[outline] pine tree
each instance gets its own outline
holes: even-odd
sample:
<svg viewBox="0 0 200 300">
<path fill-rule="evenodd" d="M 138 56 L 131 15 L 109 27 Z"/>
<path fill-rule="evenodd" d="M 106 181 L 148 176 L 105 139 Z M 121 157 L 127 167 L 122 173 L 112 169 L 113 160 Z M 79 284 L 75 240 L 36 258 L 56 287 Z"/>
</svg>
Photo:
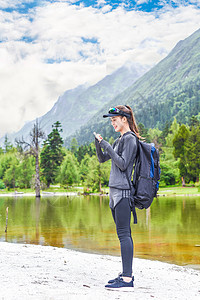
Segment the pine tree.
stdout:
<svg viewBox="0 0 200 300">
<path fill-rule="evenodd" d="M 200 166 L 200 126 L 192 126 L 190 132 L 189 131 L 189 136 L 186 142 L 186 160 L 189 178 L 194 182 L 199 182 Z"/>
<path fill-rule="evenodd" d="M 185 186 L 185 178 L 189 177 L 188 176 L 188 172 L 186 162 L 186 142 L 188 138 L 189 134 L 189 132 L 186 126 L 184 124 L 182 125 L 181 125 L 178 131 L 173 140 L 174 151 L 173 153 L 176 159 L 179 158 L 179 162 L 178 166 L 180 171 L 180 174 L 182 178 L 182 186 Z"/>
<path fill-rule="evenodd" d="M 71 141 L 70 148 L 71 152 L 74 153 L 77 151 L 78 145 L 77 141 L 74 137 Z"/>
<path fill-rule="evenodd" d="M 7 135 L 5 135 L 4 144 L 4 152 L 6 153 L 12 150 L 13 150 L 13 146 L 9 140 Z"/>
<path fill-rule="evenodd" d="M 48 136 L 48 137 L 44 142 L 43 147 L 41 153 L 41 162 L 42 174 L 46 182 L 48 187 L 54 182 L 57 175 L 58 169 L 62 162 L 64 157 L 64 153 L 62 149 L 63 141 L 63 140 L 60 134 L 62 132 L 61 123 L 58 121 L 52 125 L 52 131 Z"/>
</svg>

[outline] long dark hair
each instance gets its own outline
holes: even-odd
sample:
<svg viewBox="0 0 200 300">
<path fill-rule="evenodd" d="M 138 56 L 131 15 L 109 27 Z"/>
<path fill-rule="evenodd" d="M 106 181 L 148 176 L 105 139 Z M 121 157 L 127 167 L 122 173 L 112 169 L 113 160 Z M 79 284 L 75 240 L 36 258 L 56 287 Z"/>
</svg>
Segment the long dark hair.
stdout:
<svg viewBox="0 0 200 300">
<path fill-rule="evenodd" d="M 132 110 L 130 106 L 126 105 L 125 106 L 123 105 L 119 105 L 115 107 L 117 108 L 129 114 L 130 114 L 130 118 L 127 118 L 128 123 L 131 130 L 132 131 L 135 133 L 138 138 L 141 138 L 137 124 Z"/>
</svg>

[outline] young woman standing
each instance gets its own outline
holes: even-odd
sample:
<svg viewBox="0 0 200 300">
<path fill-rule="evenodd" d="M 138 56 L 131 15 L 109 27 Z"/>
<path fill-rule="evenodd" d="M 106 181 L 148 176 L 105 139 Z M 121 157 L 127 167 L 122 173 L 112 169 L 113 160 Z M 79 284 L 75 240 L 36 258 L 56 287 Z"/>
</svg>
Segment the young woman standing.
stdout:
<svg viewBox="0 0 200 300">
<path fill-rule="evenodd" d="M 132 109 L 128 106 L 119 105 L 109 110 L 108 114 L 107 114 L 102 117 L 110 117 L 112 126 L 113 126 L 115 131 L 120 133 L 120 137 L 116 140 L 112 146 L 102 138 L 101 134 L 96 134 L 95 143 L 97 155 L 99 162 L 102 163 L 110 159 L 112 160 L 109 182 L 109 196 L 110 200 L 109 205 L 111 209 L 114 221 L 116 225 L 117 234 L 120 242 L 122 262 L 122 273 L 117 278 L 110 280 L 105 287 L 109 289 L 114 289 L 127 290 L 133 289 L 134 283 L 133 285 L 134 278 L 132 274 L 133 248 L 133 241 L 131 235 L 130 221 L 131 219 L 130 194 L 130 188 L 124 171 L 126 170 L 130 180 L 132 174 L 134 161 L 137 153 L 137 142 L 136 138 L 130 131 L 134 132 L 139 139 L 139 132 L 133 114 Z M 123 141 L 123 146 L 121 155 L 118 155 L 119 145 Z"/>
</svg>

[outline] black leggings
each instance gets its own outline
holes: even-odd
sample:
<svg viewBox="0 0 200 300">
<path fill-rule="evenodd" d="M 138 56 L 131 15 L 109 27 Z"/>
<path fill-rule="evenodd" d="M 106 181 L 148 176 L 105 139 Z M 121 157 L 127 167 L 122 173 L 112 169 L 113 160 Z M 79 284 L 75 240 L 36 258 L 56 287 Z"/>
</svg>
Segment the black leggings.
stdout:
<svg viewBox="0 0 200 300">
<path fill-rule="evenodd" d="M 129 199 L 125 198 L 122 198 L 119 203 L 118 203 L 114 209 L 111 209 L 112 213 L 116 226 L 117 233 L 120 243 L 121 248 L 122 266 L 123 270 L 122 275 L 126 277 L 132 277 L 132 272 L 133 250 L 133 241 L 131 235 L 130 221 L 131 219 L 131 210 L 129 202 Z"/>
</svg>

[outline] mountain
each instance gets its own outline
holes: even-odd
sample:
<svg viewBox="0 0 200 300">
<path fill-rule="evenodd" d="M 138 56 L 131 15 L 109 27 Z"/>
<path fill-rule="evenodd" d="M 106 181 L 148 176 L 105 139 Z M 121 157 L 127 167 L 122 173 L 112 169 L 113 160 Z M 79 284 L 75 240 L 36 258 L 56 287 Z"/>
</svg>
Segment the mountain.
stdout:
<svg viewBox="0 0 200 300">
<path fill-rule="evenodd" d="M 100 133 L 105 137 L 109 138 L 114 132 L 109 124 L 110 121 L 102 118 L 103 114 L 108 111 L 109 107 L 115 106 L 119 104 L 128 104 L 132 107 L 135 116 L 138 123 L 142 123 L 147 127 L 157 127 L 161 129 L 167 121 L 172 121 L 175 116 L 180 123 L 187 123 L 192 115 L 200 115 L 200 33 L 200 29 L 184 40 L 179 41 L 169 55 L 141 77 L 134 83 L 124 91 L 112 99 L 97 112 L 89 121 L 86 125 L 82 127 L 74 136 L 80 145 L 93 140 L 92 132 L 95 131 Z M 70 139 L 68 138 L 64 143 L 69 146 Z"/>
<path fill-rule="evenodd" d="M 88 121 L 95 113 L 114 97 L 131 85 L 149 69 L 149 67 L 138 64 L 128 63 L 123 66 L 94 85 L 89 87 L 85 85 L 83 85 L 71 90 L 67 90 L 62 96 L 60 96 L 50 111 L 38 119 L 41 129 L 47 134 L 51 133 L 53 123 L 57 121 L 61 122 L 63 130 L 63 139 L 72 134 Z M 35 120 L 26 123 L 21 130 L 16 133 L 8 135 L 8 138 L 10 142 L 14 143 L 15 138 L 21 138 L 22 136 L 27 140 L 29 133 L 33 127 Z M 3 143 L 4 139 L 3 137 L 0 142 Z"/>
</svg>

